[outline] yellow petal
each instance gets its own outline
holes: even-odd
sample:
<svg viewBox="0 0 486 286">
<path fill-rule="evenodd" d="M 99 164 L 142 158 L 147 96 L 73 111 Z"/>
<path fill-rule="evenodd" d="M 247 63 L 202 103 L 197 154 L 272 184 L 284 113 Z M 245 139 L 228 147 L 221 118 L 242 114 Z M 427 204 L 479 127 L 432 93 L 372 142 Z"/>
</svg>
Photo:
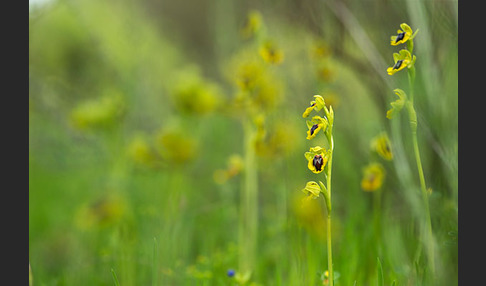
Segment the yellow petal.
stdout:
<svg viewBox="0 0 486 286">
<path fill-rule="evenodd" d="M 311 106 L 307 108 L 306 109 L 304 112 L 302 116 L 304 117 L 302 118 L 304 118 L 308 117 L 310 113 L 314 108 L 314 106 Z"/>
<path fill-rule="evenodd" d="M 409 25 L 405 23 L 402 23 L 400 26 L 401 28 L 405 33 L 410 35 L 410 37 L 413 33 L 413 31 Z"/>
</svg>

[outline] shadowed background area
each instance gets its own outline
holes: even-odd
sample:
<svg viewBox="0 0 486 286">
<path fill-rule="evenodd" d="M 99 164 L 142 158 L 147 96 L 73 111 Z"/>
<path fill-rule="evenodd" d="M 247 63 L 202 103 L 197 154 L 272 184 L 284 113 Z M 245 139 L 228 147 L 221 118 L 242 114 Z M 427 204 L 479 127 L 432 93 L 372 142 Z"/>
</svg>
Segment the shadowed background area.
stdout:
<svg viewBox="0 0 486 286">
<path fill-rule="evenodd" d="M 111 285 L 115 274 L 121 285 L 236 285 L 237 281 L 227 270 L 238 270 L 238 233 L 242 215 L 240 195 L 244 186 L 244 175 L 250 167 L 256 175 L 258 232 L 256 240 L 256 256 L 249 285 L 323 285 L 327 261 L 325 207 L 322 198 L 306 202 L 303 191 L 307 181 L 320 179 L 308 169 L 304 153 L 323 139 L 306 140 L 306 119 L 301 117 L 315 94 L 320 94 L 335 111 L 333 173 L 333 262 L 338 285 L 377 285 L 382 274 L 386 285 L 420 285 L 428 270 L 421 235 L 424 214 L 407 113 L 402 112 L 390 121 L 385 114 L 397 98 L 394 88 L 410 89 L 406 70 L 388 76 L 386 69 L 394 64 L 393 54 L 403 47 L 390 46 L 390 36 L 395 35 L 403 22 L 420 31 L 414 39 L 416 60 L 415 107 L 418 117 L 418 138 L 429 196 L 436 259 L 437 285 L 456 285 L 458 277 L 457 252 L 458 148 L 458 42 L 457 1 L 334 1 L 328 0 L 244 1 L 228 0 L 138 1 L 134 0 L 30 1 L 29 26 L 29 259 L 34 285 Z M 244 122 L 251 122 L 255 132 L 255 159 L 249 167 L 245 154 L 247 137 Z M 384 158 L 374 143 L 384 133 L 389 137 L 393 158 Z M 254 93 L 250 105 L 245 99 L 249 89 Z"/>
</svg>

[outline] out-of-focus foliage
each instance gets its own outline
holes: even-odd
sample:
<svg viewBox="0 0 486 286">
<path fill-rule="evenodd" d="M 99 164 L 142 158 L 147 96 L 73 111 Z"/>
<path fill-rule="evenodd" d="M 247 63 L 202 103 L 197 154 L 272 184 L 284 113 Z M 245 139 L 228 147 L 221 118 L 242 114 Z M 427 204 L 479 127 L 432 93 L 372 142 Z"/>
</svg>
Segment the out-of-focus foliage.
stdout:
<svg viewBox="0 0 486 286">
<path fill-rule="evenodd" d="M 319 285 L 327 267 L 325 207 L 322 196 L 308 201 L 301 182 L 317 181 L 324 175 L 310 172 L 304 153 L 311 147 L 306 139 L 308 128 L 301 115 L 314 95 L 322 95 L 326 105 L 335 111 L 333 167 L 333 257 L 339 285 L 376 285 L 377 256 L 381 262 L 385 284 L 419 285 L 426 269 L 418 247 L 422 206 L 407 118 L 396 100 L 393 105 L 393 120 L 386 119 L 391 102 L 398 99 L 393 88 L 400 87 L 409 92 L 405 70 L 389 76 L 386 69 L 395 65 L 390 38 L 404 22 L 421 31 L 414 37 L 416 61 L 415 106 L 418 116 L 418 137 L 429 193 L 432 223 L 436 241 L 437 285 L 455 285 L 458 279 L 457 252 L 458 223 L 457 130 L 457 1 L 386 1 L 374 3 L 366 1 L 153 1 L 76 1 L 54 0 L 30 7 L 29 16 L 29 258 L 33 285 L 111 285 L 113 268 L 121 285 L 229 285 L 246 276 L 238 271 L 237 235 L 240 216 L 240 191 L 242 187 L 244 136 L 242 121 L 249 119 L 255 131 L 259 200 L 258 259 L 247 285 Z M 368 167 L 369 162 L 379 162 L 383 177 Z M 315 145 L 327 146 L 317 135 Z M 377 134 L 387 134 L 388 141 L 377 138 Z M 377 186 L 380 192 L 363 192 Z"/>
</svg>

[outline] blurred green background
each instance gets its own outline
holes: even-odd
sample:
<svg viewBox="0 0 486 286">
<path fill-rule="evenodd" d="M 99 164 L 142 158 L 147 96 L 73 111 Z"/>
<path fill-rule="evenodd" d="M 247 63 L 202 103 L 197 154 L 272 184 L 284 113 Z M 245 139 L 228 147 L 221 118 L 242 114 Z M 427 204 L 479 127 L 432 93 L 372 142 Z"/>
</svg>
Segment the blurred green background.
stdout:
<svg viewBox="0 0 486 286">
<path fill-rule="evenodd" d="M 392 54 L 400 49 L 389 44 L 402 22 L 420 31 L 415 39 L 416 70 L 415 105 L 418 115 L 418 137 L 431 208 L 432 226 L 436 242 L 437 285 L 457 285 L 458 183 L 458 30 L 457 1 L 333 1 L 329 0 L 239 1 L 234 0 L 192 1 L 93 1 L 56 1 L 30 2 L 29 17 L 29 259 L 34 285 L 114 285 L 113 271 L 121 285 L 235 285 L 235 278 L 227 275 L 228 269 L 238 270 L 238 225 L 241 219 L 240 196 L 244 182 L 244 121 L 250 119 L 261 133 L 254 167 L 258 180 L 258 219 L 257 256 L 249 285 L 323 285 L 321 274 L 327 269 L 325 207 L 321 198 L 303 206 L 303 189 L 307 181 L 319 179 L 309 171 L 303 154 L 317 143 L 306 140 L 307 125 L 301 115 L 315 94 L 321 94 L 335 111 L 333 173 L 333 257 L 337 285 L 377 285 L 380 259 L 385 285 L 424 285 L 426 262 L 421 256 L 420 221 L 424 214 L 406 112 L 389 121 L 384 115 L 396 98 L 393 88 L 409 89 L 406 70 L 389 77 L 385 69 L 394 64 Z M 239 105 L 241 96 L 240 68 L 249 62 L 249 76 L 261 73 L 258 115 L 252 116 Z M 386 174 L 380 191 L 366 192 L 360 187 L 364 168 L 371 162 L 380 162 Z M 394 160 L 384 160 L 370 146 L 374 137 L 386 131 L 393 147 Z M 270 40 L 283 56 L 280 62 L 267 64 L 261 54 L 261 43 Z M 255 27 L 248 20 L 248 15 L 261 15 Z M 260 29 L 256 36 L 248 35 L 252 27 Z"/>
</svg>

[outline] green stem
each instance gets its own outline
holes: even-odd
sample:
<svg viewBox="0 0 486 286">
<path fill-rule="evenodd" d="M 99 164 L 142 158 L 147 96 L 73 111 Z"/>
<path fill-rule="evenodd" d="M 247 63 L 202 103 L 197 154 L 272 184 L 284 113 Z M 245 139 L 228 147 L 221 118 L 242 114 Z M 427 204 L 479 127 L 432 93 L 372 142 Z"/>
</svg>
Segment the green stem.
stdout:
<svg viewBox="0 0 486 286">
<path fill-rule="evenodd" d="M 415 68 L 411 67 L 408 74 L 409 78 L 410 90 L 410 95 L 409 99 L 407 103 L 407 107 L 409 114 L 413 145 L 419 178 L 421 189 L 421 193 L 424 205 L 426 218 L 426 228 L 424 236 L 427 246 L 427 254 L 429 262 L 429 265 L 431 272 L 433 278 L 435 275 L 435 268 L 434 251 L 433 234 L 432 230 L 429 203 L 424 174 L 421 159 L 418 142 L 417 135 L 417 116 L 413 104 L 415 72 Z"/>
<path fill-rule="evenodd" d="M 329 157 L 327 164 L 327 188 L 328 198 L 327 213 L 328 211 L 327 220 L 327 238 L 328 260 L 329 282 L 329 286 L 333 286 L 334 282 L 333 268 L 332 257 L 332 242 L 331 237 L 332 239 L 331 224 L 331 212 L 332 208 L 331 203 L 331 180 L 332 166 L 333 148 L 334 146 L 332 134 L 332 126 L 329 126 L 329 134 L 331 134 L 329 138 L 330 148 L 331 151 Z"/>
<path fill-rule="evenodd" d="M 328 213 L 327 220 L 327 240 L 328 256 L 328 260 L 329 280 L 329 285 L 332 286 L 333 286 L 334 282 L 333 268 L 332 265 L 332 254 L 331 227 L 331 215 L 332 214 Z"/>
<path fill-rule="evenodd" d="M 250 120 L 248 118 L 244 124 L 245 151 L 244 158 L 244 172 L 243 191 L 241 197 L 240 205 L 242 213 L 242 217 L 240 218 L 239 239 L 239 256 L 240 272 L 245 273 L 251 271 L 255 260 L 256 247 L 258 224 L 258 199 L 257 170 L 254 145 L 254 129 Z"/>
<path fill-rule="evenodd" d="M 429 261 L 429 265 L 431 269 L 432 277 L 435 273 L 434 252 L 433 237 L 430 212 L 428 195 L 427 193 L 425 179 L 424 175 L 420 156 L 418 143 L 416 131 L 412 132 L 413 147 L 415 155 L 421 188 L 421 192 L 425 210 L 426 220 L 426 234 L 427 252 Z"/>
</svg>

